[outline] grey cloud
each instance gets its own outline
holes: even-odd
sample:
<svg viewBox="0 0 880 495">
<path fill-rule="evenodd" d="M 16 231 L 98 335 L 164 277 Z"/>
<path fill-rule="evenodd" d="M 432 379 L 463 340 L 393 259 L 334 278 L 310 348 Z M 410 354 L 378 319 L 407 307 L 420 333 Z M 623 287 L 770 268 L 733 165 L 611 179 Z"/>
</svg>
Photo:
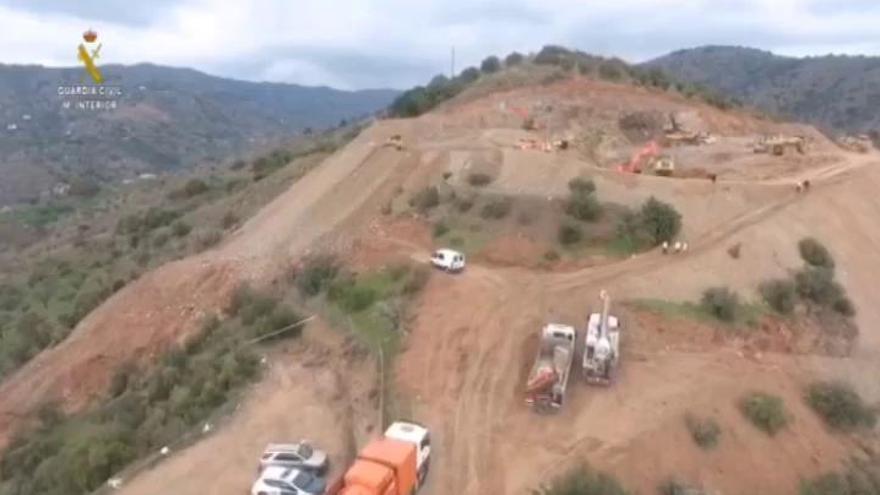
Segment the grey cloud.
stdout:
<svg viewBox="0 0 880 495">
<path fill-rule="evenodd" d="M 159 19 L 167 10 L 171 6 L 182 3 L 178 0 L 144 0 L 140 1 L 124 0 L 6 0 L 1 3 L 18 10 L 42 14 L 59 14 L 75 16 L 93 24 L 96 29 L 100 22 L 109 22 L 134 26 L 141 26 L 148 25 Z"/>
</svg>

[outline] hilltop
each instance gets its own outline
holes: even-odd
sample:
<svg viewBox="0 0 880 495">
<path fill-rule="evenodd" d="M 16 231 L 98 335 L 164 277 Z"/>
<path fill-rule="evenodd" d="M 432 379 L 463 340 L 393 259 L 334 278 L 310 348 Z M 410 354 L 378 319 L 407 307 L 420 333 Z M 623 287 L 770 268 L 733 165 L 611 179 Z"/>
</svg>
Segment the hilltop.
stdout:
<svg viewBox="0 0 880 495">
<path fill-rule="evenodd" d="M 726 46 L 707 46 L 674 52 L 646 63 L 645 67 L 660 68 L 674 77 L 710 87 L 771 113 L 811 123 L 836 132 L 867 132 L 880 129 L 880 117 L 874 109 L 880 107 L 880 57 L 831 55 L 801 58 L 781 56 L 765 51 L 749 48 Z"/>
<path fill-rule="evenodd" d="M 341 121 L 363 118 L 385 107 L 398 92 L 390 90 L 341 91 L 325 87 L 307 87 L 290 84 L 245 82 L 212 76 L 194 70 L 141 64 L 132 66 L 108 65 L 102 68 L 106 78 L 105 86 L 120 88 L 122 93 L 117 99 L 118 109 L 107 111 L 64 109 L 61 102 L 76 99 L 59 96 L 58 87 L 84 84 L 82 68 L 59 69 L 34 66 L 0 65 L 0 169 L 5 179 L 0 183 L 0 205 L 33 199 L 58 183 L 69 183 L 77 179 L 100 183 L 134 177 L 139 174 L 178 170 L 203 162 L 217 162 L 270 146 L 294 135 L 339 125 Z"/>
</svg>

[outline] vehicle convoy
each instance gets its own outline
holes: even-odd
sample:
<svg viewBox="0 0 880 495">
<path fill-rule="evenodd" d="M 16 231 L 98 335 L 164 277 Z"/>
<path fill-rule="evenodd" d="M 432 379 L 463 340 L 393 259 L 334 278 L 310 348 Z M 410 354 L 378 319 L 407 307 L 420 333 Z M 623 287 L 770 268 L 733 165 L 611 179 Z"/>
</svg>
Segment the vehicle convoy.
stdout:
<svg viewBox="0 0 880 495">
<path fill-rule="evenodd" d="M 431 264 L 437 268 L 450 272 L 458 272 L 464 269 L 465 265 L 465 255 L 459 252 L 449 249 L 438 249 L 431 255 Z"/>
<path fill-rule="evenodd" d="M 314 448 L 311 444 L 305 441 L 296 443 L 284 444 L 269 444 L 262 455 L 260 461 L 260 471 L 270 466 L 277 466 L 301 469 L 322 474 L 326 471 L 328 463 L 328 458 L 325 452 Z"/>
<path fill-rule="evenodd" d="M 395 422 L 387 429 L 383 438 L 373 440 L 361 450 L 354 462 L 342 476 L 327 488 L 326 495 L 411 495 L 423 485 L 428 472 L 430 459 L 430 433 L 425 427 L 409 422 Z"/>
<path fill-rule="evenodd" d="M 561 324 L 551 323 L 542 328 L 539 348 L 535 362 L 528 376 L 526 387 L 526 401 L 535 410 L 539 412 L 551 412 L 563 406 L 568 381 L 575 351 L 576 333 L 574 327 Z"/>
<path fill-rule="evenodd" d="M 261 473 L 260 477 L 254 484 L 251 491 L 251 495 L 324 495 L 326 488 L 326 484 L 323 478 L 318 477 L 306 471 L 282 466 L 269 466 Z"/>
<path fill-rule="evenodd" d="M 610 310 L 611 298 L 604 289 L 600 294 L 600 300 L 602 304 L 601 313 L 593 313 L 589 315 L 586 332 L 582 366 L 584 378 L 588 383 L 602 385 L 610 385 L 613 380 L 619 357 L 619 337 L 620 323 L 618 318 L 609 314 Z"/>
</svg>

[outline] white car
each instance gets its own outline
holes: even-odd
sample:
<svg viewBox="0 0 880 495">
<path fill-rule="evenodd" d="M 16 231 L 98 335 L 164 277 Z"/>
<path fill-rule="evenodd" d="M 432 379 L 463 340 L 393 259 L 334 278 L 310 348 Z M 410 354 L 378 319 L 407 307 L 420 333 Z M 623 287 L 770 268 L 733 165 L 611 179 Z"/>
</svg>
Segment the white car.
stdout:
<svg viewBox="0 0 880 495">
<path fill-rule="evenodd" d="M 328 458 L 326 453 L 313 447 L 308 441 L 301 441 L 297 443 L 283 444 L 269 444 L 262 455 L 260 461 L 260 470 L 264 469 L 269 466 L 277 466 L 300 469 L 322 474 L 326 471 L 328 463 Z"/>
<path fill-rule="evenodd" d="M 449 272 L 458 272 L 464 269 L 465 265 L 465 257 L 462 253 L 449 249 L 438 249 L 431 255 L 431 262 L 433 266 Z"/>
<path fill-rule="evenodd" d="M 254 484 L 251 490 L 251 495 L 324 495 L 326 488 L 325 480 L 306 471 L 282 466 L 269 466 L 261 473 L 260 477 Z"/>
</svg>

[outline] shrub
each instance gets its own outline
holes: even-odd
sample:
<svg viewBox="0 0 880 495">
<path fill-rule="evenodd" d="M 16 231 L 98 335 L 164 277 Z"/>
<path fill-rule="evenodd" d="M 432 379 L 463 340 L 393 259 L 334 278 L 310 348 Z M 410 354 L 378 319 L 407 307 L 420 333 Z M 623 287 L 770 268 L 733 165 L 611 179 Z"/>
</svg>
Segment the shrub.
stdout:
<svg viewBox="0 0 880 495">
<path fill-rule="evenodd" d="M 355 313 L 366 309 L 379 299 L 379 294 L 374 288 L 360 284 L 352 278 L 343 278 L 334 282 L 329 289 L 328 294 L 328 298 L 334 301 L 343 309 L 348 312 Z"/>
<path fill-rule="evenodd" d="M 595 192 L 596 188 L 595 184 L 593 180 L 581 177 L 577 177 L 572 179 L 568 182 L 568 188 L 572 194 L 591 194 Z"/>
<path fill-rule="evenodd" d="M 225 213 L 221 221 L 221 225 L 224 230 L 228 230 L 238 224 L 239 218 L 234 212 L 230 210 Z"/>
<path fill-rule="evenodd" d="M 681 216 L 672 205 L 662 202 L 652 197 L 643 204 L 640 212 L 641 222 L 646 232 L 653 241 L 655 246 L 660 244 L 665 241 L 672 241 L 681 229 Z"/>
<path fill-rule="evenodd" d="M 468 177 L 468 183 L 473 186 L 478 187 L 482 187 L 487 185 L 493 181 L 493 177 L 491 175 L 484 173 L 471 173 Z"/>
<path fill-rule="evenodd" d="M 172 227 L 172 234 L 177 237 L 185 237 L 191 232 L 192 228 L 190 225 L 182 221 L 177 221 Z"/>
<path fill-rule="evenodd" d="M 717 444 L 719 436 L 721 432 L 720 427 L 716 421 L 712 418 L 700 418 L 687 413 L 685 416 L 685 423 L 695 443 L 703 449 L 709 449 L 714 448 Z"/>
<path fill-rule="evenodd" d="M 196 241 L 198 250 L 204 250 L 214 246 L 219 243 L 222 239 L 222 233 L 218 230 L 212 229 L 208 231 L 203 232 L 198 235 Z"/>
<path fill-rule="evenodd" d="M 759 291 L 769 306 L 779 313 L 784 314 L 789 314 L 793 311 L 796 301 L 796 297 L 795 284 L 789 280 L 785 279 L 775 279 L 763 282 L 759 287 Z"/>
<path fill-rule="evenodd" d="M 461 72 L 458 77 L 459 80 L 464 83 L 467 84 L 474 82 L 480 77 L 480 71 L 475 67 L 468 67 Z"/>
<path fill-rule="evenodd" d="M 421 291 L 427 283 L 431 273 L 430 270 L 424 267 L 419 267 L 410 271 L 409 277 L 402 289 L 403 294 L 408 295 L 413 295 Z"/>
<path fill-rule="evenodd" d="M 559 227 L 558 239 L 561 244 L 566 245 L 572 245 L 581 241 L 583 237 L 583 233 L 579 226 L 569 223 L 565 223 Z"/>
<path fill-rule="evenodd" d="M 860 426 L 873 427 L 876 422 L 875 412 L 863 402 L 862 398 L 848 384 L 841 382 L 817 382 L 809 385 L 805 399 L 808 405 L 823 418 L 826 423 L 833 428 L 841 430 L 850 430 Z"/>
<path fill-rule="evenodd" d="M 484 205 L 480 212 L 481 217 L 485 219 L 491 219 L 498 220 L 503 218 L 508 215 L 511 209 L 511 202 L 506 199 L 495 199 Z"/>
<path fill-rule="evenodd" d="M 701 302 L 705 310 L 710 314 L 722 321 L 731 322 L 735 320 L 739 306 L 739 297 L 735 292 L 726 287 L 710 288 L 704 291 Z"/>
<path fill-rule="evenodd" d="M 295 282 L 301 294 L 307 297 L 311 297 L 315 296 L 328 287 L 337 274 L 339 269 L 336 259 L 331 256 L 315 256 L 305 260 L 299 272 L 294 274 L 295 278 Z"/>
<path fill-rule="evenodd" d="M 501 68 L 501 62 L 497 56 L 489 56 L 482 61 L 480 69 L 483 73 L 490 74 L 499 71 Z"/>
<path fill-rule="evenodd" d="M 440 237 L 449 232 L 449 228 L 444 222 L 439 222 L 434 225 L 433 233 L 434 237 Z"/>
<path fill-rule="evenodd" d="M 456 202 L 456 206 L 459 212 L 465 213 L 469 211 L 473 207 L 474 203 L 473 199 L 467 198 L 459 198 Z"/>
<path fill-rule="evenodd" d="M 605 473 L 596 471 L 584 466 L 572 469 L 554 480 L 548 484 L 535 491 L 536 495 L 628 495 L 628 493 L 615 478 Z"/>
<path fill-rule="evenodd" d="M 522 63 L 524 59 L 523 55 L 517 52 L 512 52 L 505 57 L 505 66 L 512 67 L 518 65 Z"/>
<path fill-rule="evenodd" d="M 841 286 L 834 281 L 834 276 L 832 271 L 826 268 L 811 268 L 807 267 L 800 271 L 795 276 L 796 290 L 800 296 L 819 305 L 826 306 L 832 305 L 843 297 L 843 290 Z"/>
<path fill-rule="evenodd" d="M 854 305 L 848 297 L 842 295 L 842 296 L 835 301 L 832 306 L 832 309 L 842 315 L 847 317 L 851 317 L 855 315 L 856 311 Z"/>
<path fill-rule="evenodd" d="M 172 197 L 175 197 L 188 199 L 202 194 L 210 190 L 209 186 L 201 179 L 194 178 L 187 181 L 185 185 L 180 189 L 171 193 Z"/>
<path fill-rule="evenodd" d="M 801 256 L 805 262 L 812 266 L 830 269 L 833 269 L 835 265 L 834 261 L 830 253 L 824 245 L 814 238 L 809 237 L 801 240 L 798 244 L 798 248 Z"/>
<path fill-rule="evenodd" d="M 556 250 L 550 249 L 545 252 L 543 256 L 544 260 L 548 261 L 549 262 L 554 262 L 559 260 L 560 259 L 560 255 Z"/>
<path fill-rule="evenodd" d="M 810 480 L 801 481 L 799 495 L 880 495 L 880 468 L 877 464 L 876 459 L 865 461 L 854 459 L 849 464 L 843 473 L 830 472 Z"/>
<path fill-rule="evenodd" d="M 592 222 L 598 220 L 601 216 L 603 209 L 601 205 L 594 195 L 590 194 L 576 193 L 571 195 L 565 206 L 566 213 L 578 220 Z"/>
<path fill-rule="evenodd" d="M 739 404 L 741 412 L 757 427 L 769 435 L 774 435 L 780 430 L 787 425 L 789 418 L 782 399 L 780 397 L 761 392 L 754 392 L 743 398 Z"/>
<path fill-rule="evenodd" d="M 423 213 L 430 209 L 437 207 L 440 203 L 440 196 L 437 187 L 433 186 L 429 186 L 421 190 L 411 197 L 409 202 L 410 206 Z"/>
</svg>

